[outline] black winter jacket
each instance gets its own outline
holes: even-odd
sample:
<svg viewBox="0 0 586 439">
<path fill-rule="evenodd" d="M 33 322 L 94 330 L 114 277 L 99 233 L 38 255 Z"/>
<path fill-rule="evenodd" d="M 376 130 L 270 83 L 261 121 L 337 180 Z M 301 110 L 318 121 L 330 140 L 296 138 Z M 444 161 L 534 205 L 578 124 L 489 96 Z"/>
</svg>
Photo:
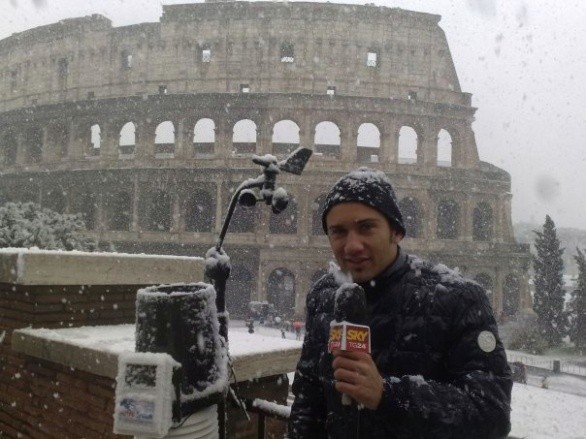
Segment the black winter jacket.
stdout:
<svg viewBox="0 0 586 439">
<path fill-rule="evenodd" d="M 372 356 L 384 381 L 383 397 L 378 408 L 373 410 L 342 406 L 333 382 L 332 357 L 327 351 L 329 324 L 333 320 L 334 296 L 338 286 L 331 274 L 326 275 L 314 285 L 307 298 L 306 333 L 292 388 L 295 398 L 291 412 L 288 435 L 290 439 L 346 438 L 391 439 L 423 438 L 436 439 L 490 439 L 506 437 L 510 429 L 510 401 L 512 381 L 503 346 L 498 336 L 497 327 L 488 298 L 481 286 L 440 265 L 434 266 L 400 252 L 396 262 L 372 283 L 363 286 L 366 290 L 371 332 Z"/>
</svg>

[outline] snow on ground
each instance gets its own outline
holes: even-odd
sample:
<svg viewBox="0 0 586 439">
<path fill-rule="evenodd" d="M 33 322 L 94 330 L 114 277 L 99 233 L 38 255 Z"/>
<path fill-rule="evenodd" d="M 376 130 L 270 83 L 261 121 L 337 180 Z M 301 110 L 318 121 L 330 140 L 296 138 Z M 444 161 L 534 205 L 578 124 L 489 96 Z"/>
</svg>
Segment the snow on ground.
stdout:
<svg viewBox="0 0 586 439">
<path fill-rule="evenodd" d="M 586 439 L 586 397 L 571 395 L 552 390 L 548 390 L 526 385 L 515 383 L 512 395 L 512 412 L 511 416 L 512 426 L 511 436 L 518 438 L 537 439 Z"/>
</svg>

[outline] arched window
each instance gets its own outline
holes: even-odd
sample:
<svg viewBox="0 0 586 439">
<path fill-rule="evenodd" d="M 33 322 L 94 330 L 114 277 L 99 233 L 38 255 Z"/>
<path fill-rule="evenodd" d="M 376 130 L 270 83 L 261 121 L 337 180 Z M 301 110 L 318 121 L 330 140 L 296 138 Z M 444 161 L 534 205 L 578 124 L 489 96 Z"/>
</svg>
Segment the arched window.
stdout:
<svg viewBox="0 0 586 439">
<path fill-rule="evenodd" d="M 156 128 L 155 133 L 155 155 L 161 158 L 169 158 L 173 156 L 175 149 L 175 129 L 173 123 L 170 121 L 164 121 L 159 124 Z"/>
<path fill-rule="evenodd" d="M 267 290 L 267 294 L 268 302 L 273 304 L 278 314 L 282 316 L 292 316 L 294 312 L 295 302 L 295 277 L 292 272 L 285 268 L 278 268 L 269 275 Z"/>
<path fill-rule="evenodd" d="M 68 152 L 69 140 L 69 128 L 67 124 L 59 123 L 49 128 L 50 140 L 54 146 L 55 150 L 60 157 L 66 157 Z"/>
<path fill-rule="evenodd" d="M 452 139 L 450 134 L 444 129 L 441 129 L 438 135 L 437 148 L 437 166 L 449 167 L 452 166 Z"/>
<path fill-rule="evenodd" d="M 297 203 L 295 199 L 291 199 L 286 209 L 278 214 L 271 213 L 269 223 L 269 230 L 271 234 L 297 234 Z"/>
<path fill-rule="evenodd" d="M 370 162 L 374 163 L 379 162 L 380 154 L 380 132 L 376 125 L 369 123 L 364 123 L 359 126 L 357 138 L 357 159 L 361 162 Z"/>
<path fill-rule="evenodd" d="M 474 278 L 475 281 L 479 284 L 485 289 L 486 293 L 490 300 L 492 305 L 493 295 L 493 283 L 492 279 L 490 275 L 486 273 L 478 273 Z"/>
<path fill-rule="evenodd" d="M 243 319 L 248 317 L 248 312 L 251 293 L 255 287 L 254 281 L 250 268 L 240 264 L 233 264 L 231 268 L 230 277 L 226 285 L 226 308 L 229 313 L 231 318 L 238 318 Z"/>
<path fill-rule="evenodd" d="M 460 207 L 454 200 L 441 200 L 438 205 L 437 214 L 437 238 L 442 239 L 455 239 L 459 236 L 460 218 Z"/>
<path fill-rule="evenodd" d="M 120 191 L 107 196 L 104 200 L 108 229 L 115 231 L 129 231 L 132 215 L 132 202 L 130 194 L 124 191 Z"/>
<path fill-rule="evenodd" d="M 35 127 L 26 131 L 25 139 L 25 143 L 27 155 L 27 159 L 28 163 L 38 163 L 42 160 L 43 140 L 43 133 L 41 129 L 37 127 Z"/>
<path fill-rule="evenodd" d="M 16 137 L 12 132 L 8 132 L 2 136 L 0 148 L 0 152 L 2 160 L 0 161 L 5 165 L 12 165 L 16 163 L 17 151 L 17 141 Z"/>
<path fill-rule="evenodd" d="M 91 147 L 89 153 L 92 156 L 96 156 L 100 155 L 101 145 L 101 129 L 99 124 L 93 124 L 90 129 L 90 139 Z"/>
<path fill-rule="evenodd" d="M 325 234 L 322 225 L 322 214 L 323 214 L 326 195 L 322 194 L 314 200 L 311 207 L 312 213 L 312 235 L 318 236 Z"/>
<path fill-rule="evenodd" d="M 417 163 L 418 141 L 418 137 L 416 131 L 412 128 L 408 126 L 403 126 L 400 130 L 399 134 L 398 147 L 398 162 L 401 164 L 413 164 Z"/>
<path fill-rule="evenodd" d="M 47 208 L 59 213 L 64 213 L 66 209 L 66 198 L 64 192 L 62 188 L 55 188 L 46 192 L 43 198 L 42 206 Z"/>
<path fill-rule="evenodd" d="M 300 142 L 299 127 L 296 123 L 290 120 L 283 120 L 276 123 L 273 128 L 272 141 L 272 149 L 274 154 L 288 154 L 299 147 Z"/>
<path fill-rule="evenodd" d="M 211 232 L 215 221 L 215 205 L 209 193 L 205 191 L 198 191 L 187 198 L 185 209 L 185 230 L 191 232 Z"/>
<path fill-rule="evenodd" d="M 234 155 L 247 155 L 256 153 L 257 133 L 257 126 L 252 120 L 246 119 L 245 120 L 241 120 L 236 123 L 233 128 L 233 136 L 232 140 L 233 152 Z"/>
<path fill-rule="evenodd" d="M 232 218 L 230 223 L 229 230 L 235 233 L 251 233 L 255 231 L 255 222 L 257 214 L 256 205 L 254 206 L 247 207 L 237 204 Z"/>
<path fill-rule="evenodd" d="M 406 197 L 399 201 L 400 210 L 402 214 L 404 223 L 406 230 L 406 237 L 418 238 L 422 237 L 422 233 L 423 215 L 421 205 L 418 200 L 412 197 Z"/>
<path fill-rule="evenodd" d="M 293 63 L 294 61 L 294 47 L 293 43 L 289 42 L 284 42 L 281 44 L 280 51 L 280 59 L 281 63 Z"/>
<path fill-rule="evenodd" d="M 214 151 L 216 134 L 215 130 L 216 128 L 214 121 L 208 118 L 203 118 L 198 120 L 194 127 L 193 134 L 193 151 L 194 157 L 205 155 L 213 155 Z"/>
<path fill-rule="evenodd" d="M 489 241 L 492 239 L 493 227 L 493 219 L 492 210 L 489 204 L 481 201 L 473 211 L 473 239 L 476 241 Z"/>
<path fill-rule="evenodd" d="M 141 222 L 146 230 L 153 231 L 169 231 L 171 226 L 171 221 L 172 217 L 171 210 L 171 195 L 165 191 L 160 190 L 151 193 L 147 193 L 144 200 L 146 204 L 142 206 L 143 217 Z"/>
<path fill-rule="evenodd" d="M 317 124 L 315 129 L 314 146 L 315 153 L 326 156 L 339 157 L 340 153 L 341 143 L 340 130 L 336 124 L 329 121 L 324 121 Z"/>
<path fill-rule="evenodd" d="M 514 275 L 510 274 L 506 276 L 503 291 L 503 312 L 505 316 L 512 316 L 517 315 L 519 311 L 520 297 L 520 283 L 518 277 Z"/>
<path fill-rule="evenodd" d="M 135 149 L 136 145 L 136 125 L 132 122 L 128 122 L 120 129 L 119 142 L 119 153 L 122 155 L 129 155 L 134 154 Z"/>
</svg>

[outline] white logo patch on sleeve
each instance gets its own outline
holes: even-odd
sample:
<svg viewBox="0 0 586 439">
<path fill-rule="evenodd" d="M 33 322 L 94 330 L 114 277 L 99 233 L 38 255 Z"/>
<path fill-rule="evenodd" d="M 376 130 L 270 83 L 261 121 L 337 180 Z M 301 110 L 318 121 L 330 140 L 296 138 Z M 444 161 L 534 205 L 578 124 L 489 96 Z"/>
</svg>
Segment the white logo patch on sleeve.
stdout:
<svg viewBox="0 0 586 439">
<path fill-rule="evenodd" d="M 489 353 L 495 350 L 496 346 L 496 336 L 491 332 L 486 330 L 479 333 L 477 341 L 480 348 L 483 352 Z"/>
</svg>

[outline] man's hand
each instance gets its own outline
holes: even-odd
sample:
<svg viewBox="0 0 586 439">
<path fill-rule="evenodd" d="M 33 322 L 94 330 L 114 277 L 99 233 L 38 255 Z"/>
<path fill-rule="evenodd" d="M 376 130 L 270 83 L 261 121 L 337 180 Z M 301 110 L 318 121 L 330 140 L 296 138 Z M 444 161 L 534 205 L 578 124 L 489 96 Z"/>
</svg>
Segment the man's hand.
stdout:
<svg viewBox="0 0 586 439">
<path fill-rule="evenodd" d="M 332 364 L 334 369 L 335 387 L 337 391 L 348 395 L 361 404 L 368 408 L 373 410 L 377 408 L 383 395 L 383 380 L 370 354 L 359 352 L 352 352 L 337 350 L 332 352 L 334 359 Z"/>
</svg>

